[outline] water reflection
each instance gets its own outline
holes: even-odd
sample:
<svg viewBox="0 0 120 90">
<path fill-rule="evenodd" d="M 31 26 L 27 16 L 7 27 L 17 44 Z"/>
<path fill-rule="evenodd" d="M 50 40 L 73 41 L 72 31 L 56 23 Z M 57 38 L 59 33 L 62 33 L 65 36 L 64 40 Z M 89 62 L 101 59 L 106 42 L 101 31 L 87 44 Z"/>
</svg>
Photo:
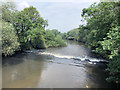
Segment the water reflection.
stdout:
<svg viewBox="0 0 120 90">
<path fill-rule="evenodd" d="M 43 88 L 47 87 L 45 88 L 81 88 L 79 87 L 84 88 L 87 82 L 86 81 L 86 75 L 85 68 L 81 67 L 78 67 L 69 65 L 59 64 L 52 63 L 49 65 L 48 66 L 47 70 L 43 71 L 42 75 L 41 76 L 41 80 L 38 85 L 37 87 Z"/>
<path fill-rule="evenodd" d="M 87 74 L 86 74 L 88 78 L 88 81 L 87 79 L 89 87 L 92 88 L 108 88 L 109 87 L 110 89 L 111 85 L 106 82 L 105 78 L 107 77 L 107 72 L 106 74 L 105 69 L 106 65 L 102 63 L 95 63 L 97 64 L 94 64 L 90 65 L 92 64 L 87 64 L 86 66 Z"/>
<path fill-rule="evenodd" d="M 9 58 L 8 62 L 5 65 L 8 65 L 5 67 L 3 67 L 3 78 L 2 76 L 3 82 L 2 81 L 3 85 L 3 88 L 22 88 L 31 87 L 35 87 L 40 80 L 40 78 L 42 70 L 44 70 L 45 69 L 44 64 L 44 62 L 42 61 L 40 61 L 42 59 L 43 61 L 43 58 L 43 57 L 38 56 L 37 58 L 36 55 L 31 53 L 28 54 L 24 55 L 23 56 L 19 54 L 19 55 L 17 55 L 17 57 L 13 57 Z M 16 65 L 17 60 L 18 62 L 19 60 L 20 58 L 21 60 L 22 61 L 18 63 L 20 64 L 17 63 Z M 14 62 L 12 63 L 13 62 L 9 63 L 8 63 L 10 61 L 9 60 Z M 19 58 L 18 60 L 18 57 L 19 56 L 22 56 L 20 57 Z M 16 62 L 15 60 L 16 58 Z M 38 61 L 39 59 L 39 62 Z"/>
</svg>

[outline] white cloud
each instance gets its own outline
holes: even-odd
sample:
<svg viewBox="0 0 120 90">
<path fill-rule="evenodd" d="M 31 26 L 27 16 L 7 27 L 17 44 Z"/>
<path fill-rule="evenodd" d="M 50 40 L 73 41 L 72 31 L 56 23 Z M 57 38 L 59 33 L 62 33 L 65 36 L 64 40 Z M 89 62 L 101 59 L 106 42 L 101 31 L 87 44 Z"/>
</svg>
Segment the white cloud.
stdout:
<svg viewBox="0 0 120 90">
<path fill-rule="evenodd" d="M 23 10 L 24 8 L 29 7 L 29 4 L 25 1 L 21 2 L 20 1 L 17 5 L 17 9 L 19 10 Z"/>
</svg>

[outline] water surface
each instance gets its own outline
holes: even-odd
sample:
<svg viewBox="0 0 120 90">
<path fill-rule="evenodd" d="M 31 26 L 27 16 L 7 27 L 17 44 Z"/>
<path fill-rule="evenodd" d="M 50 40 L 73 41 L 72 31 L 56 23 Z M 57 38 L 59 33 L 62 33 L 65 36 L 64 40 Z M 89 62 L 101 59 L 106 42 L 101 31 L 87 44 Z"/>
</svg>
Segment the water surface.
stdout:
<svg viewBox="0 0 120 90">
<path fill-rule="evenodd" d="M 79 43 L 70 41 L 68 41 L 68 46 L 66 47 L 53 48 L 49 48 L 45 50 L 39 50 L 27 51 L 23 53 L 17 54 L 11 57 L 3 58 L 3 67 L 2 72 L 3 70 L 2 80 L 3 78 L 2 84 L 3 88 L 86 88 L 87 85 L 90 88 L 104 88 L 111 87 L 105 80 L 105 79 L 107 76 L 107 75 L 104 69 L 106 66 L 105 64 L 98 62 L 102 59 L 95 58 L 97 57 L 92 53 L 91 54 L 91 50 L 87 48 L 84 44 Z"/>
</svg>

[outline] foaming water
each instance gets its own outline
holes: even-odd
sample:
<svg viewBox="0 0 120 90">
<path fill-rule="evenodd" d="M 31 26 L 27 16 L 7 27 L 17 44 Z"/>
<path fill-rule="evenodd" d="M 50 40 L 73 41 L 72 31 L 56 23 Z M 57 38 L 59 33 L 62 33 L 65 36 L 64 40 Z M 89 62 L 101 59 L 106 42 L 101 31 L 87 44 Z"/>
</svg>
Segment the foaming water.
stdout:
<svg viewBox="0 0 120 90">
<path fill-rule="evenodd" d="M 87 56 L 83 57 L 77 56 L 68 56 L 64 55 L 66 56 L 60 54 L 56 54 L 48 52 L 39 52 L 38 54 L 42 55 L 46 55 L 53 56 L 59 58 L 71 59 L 83 61 L 96 62 L 107 62 L 105 63 L 109 62 L 103 59 L 100 59 L 88 57 Z"/>
<path fill-rule="evenodd" d="M 41 52 L 38 54 L 44 55 L 48 55 L 53 56 L 59 58 L 71 59 L 75 56 L 65 56 L 58 54 L 51 53 L 47 52 Z"/>
</svg>

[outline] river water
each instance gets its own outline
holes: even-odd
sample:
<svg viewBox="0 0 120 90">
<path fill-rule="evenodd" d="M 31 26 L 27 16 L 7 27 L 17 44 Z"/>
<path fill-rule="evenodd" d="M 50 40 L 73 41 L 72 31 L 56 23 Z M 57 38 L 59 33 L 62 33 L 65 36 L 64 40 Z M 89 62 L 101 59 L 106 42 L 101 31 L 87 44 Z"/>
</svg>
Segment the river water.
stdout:
<svg viewBox="0 0 120 90">
<path fill-rule="evenodd" d="M 106 65 L 103 62 L 105 61 L 102 59 L 98 58 L 97 59 L 95 54 L 91 53 L 91 50 L 90 50 L 83 44 L 71 41 L 67 41 L 68 45 L 67 47 L 51 48 L 40 50 L 36 50 L 28 51 L 21 53 L 15 55 L 11 57 L 3 58 L 2 78 L 2 87 L 5 88 L 106 88 L 111 87 L 105 80 L 105 79 L 107 76 L 107 75 L 104 69 L 105 69 Z"/>
</svg>

